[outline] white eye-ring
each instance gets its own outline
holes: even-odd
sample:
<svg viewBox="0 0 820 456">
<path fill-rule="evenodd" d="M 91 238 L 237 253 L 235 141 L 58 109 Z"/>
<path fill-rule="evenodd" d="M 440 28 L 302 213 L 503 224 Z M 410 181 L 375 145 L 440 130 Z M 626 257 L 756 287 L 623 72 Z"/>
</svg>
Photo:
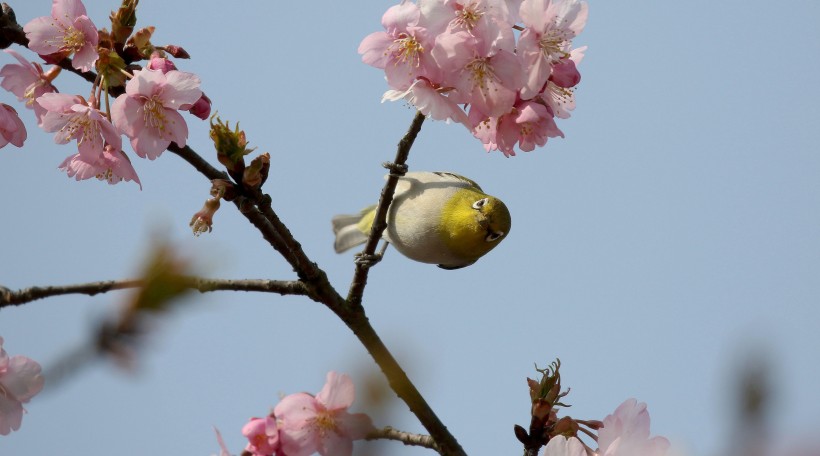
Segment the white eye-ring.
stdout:
<svg viewBox="0 0 820 456">
<path fill-rule="evenodd" d="M 486 236 L 485 241 L 489 242 L 493 242 L 497 240 L 502 237 L 505 233 L 502 231 L 496 231 L 490 233 Z"/>
<path fill-rule="evenodd" d="M 488 202 L 488 198 L 485 198 L 478 200 L 473 203 L 472 206 L 473 209 L 479 210 Z"/>
</svg>

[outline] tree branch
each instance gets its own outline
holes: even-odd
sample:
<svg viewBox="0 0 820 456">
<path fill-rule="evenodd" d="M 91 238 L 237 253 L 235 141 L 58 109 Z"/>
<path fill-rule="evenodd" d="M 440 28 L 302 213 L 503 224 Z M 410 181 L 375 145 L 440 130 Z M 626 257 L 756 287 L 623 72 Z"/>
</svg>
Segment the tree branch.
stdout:
<svg viewBox="0 0 820 456">
<path fill-rule="evenodd" d="M 298 242 L 270 206 L 271 197 L 258 191 L 248 194 L 248 190 L 237 185 L 238 189 L 246 195 L 233 201 L 239 210 L 260 232 L 263 236 L 291 265 L 307 289 L 307 295 L 312 299 L 327 306 L 351 329 L 382 370 L 394 392 L 406 403 L 438 445 L 441 455 L 467 456 L 455 438 L 446 428 L 392 355 L 371 325 L 361 304 L 367 273 L 366 269 L 360 272 L 355 294 L 358 298 L 351 300 L 344 299 L 329 282 L 325 272 L 309 259 Z M 209 179 L 225 177 L 189 147 L 179 148 L 173 144 L 167 149 L 183 158 Z M 386 223 L 386 214 L 398 181 L 398 174 L 391 173 L 380 200 L 382 207 L 381 228 L 374 222 L 375 229 L 371 232 L 372 246 L 369 251 L 373 253 Z M 413 142 L 425 117 L 417 112 L 408 132 L 399 144 L 395 163 L 400 166 L 405 163 Z"/>
<path fill-rule="evenodd" d="M 377 440 L 381 439 L 388 440 L 399 441 L 408 446 L 418 446 L 432 449 L 438 452 L 440 451 L 432 437 L 428 435 L 413 434 L 397 430 L 389 426 L 382 429 L 379 429 L 371 433 L 364 438 L 367 440 Z"/>
<path fill-rule="evenodd" d="M 270 196 L 259 192 L 235 199 L 234 203 L 240 211 L 260 232 L 267 241 L 290 263 L 301 280 L 293 282 L 268 281 L 267 286 L 242 288 L 194 287 L 203 292 L 224 289 L 273 292 L 281 294 L 303 294 L 327 306 L 338 315 L 357 336 L 385 374 L 392 388 L 410 408 L 438 445 L 437 451 L 443 455 L 466 455 L 460 445 L 435 414 L 385 346 L 369 322 L 361 304 L 362 297 L 367 280 L 368 266 L 358 265 L 346 300 L 330 284 L 324 271 L 308 258 L 301 247 L 270 206 Z M 409 151 L 425 117 L 417 112 L 408 132 L 400 142 L 394 163 L 389 165 L 391 172 L 381 194 L 376 216 L 363 255 L 373 255 L 386 223 L 386 216 L 399 178 L 403 173 Z M 0 308 L 62 294 L 85 294 L 92 295 L 112 290 L 140 286 L 137 281 L 111 281 L 62 287 L 34 287 L 16 292 L 0 287 Z M 225 179 L 227 174 L 215 168 L 189 147 L 180 147 L 172 142 L 168 150 L 184 159 L 208 179 Z M 0 19 L 0 43 L 7 47 L 12 41 L 27 48 L 28 41 L 12 15 Z M 69 59 L 64 59 L 59 65 L 93 83 L 97 76 L 92 72 L 79 72 L 71 66 Z M 113 96 L 121 93 L 122 87 L 112 88 Z M 14 24 L 1 23 L 10 18 Z"/>
<path fill-rule="evenodd" d="M 379 241 L 387 225 L 386 220 L 389 207 L 392 202 L 399 177 L 405 172 L 398 172 L 399 168 L 406 170 L 406 163 L 411 148 L 426 117 L 418 110 L 406 134 L 398 143 L 396 156 L 394 162 L 390 164 L 385 164 L 391 171 L 382 190 L 370 234 L 364 248 L 360 255 L 364 257 L 368 257 L 374 254 Z M 367 281 L 370 265 L 357 263 L 353 279 L 348 294 L 347 300 L 350 305 L 360 305 Z"/>
<path fill-rule="evenodd" d="M 112 280 L 60 286 L 31 287 L 15 291 L 0 286 L 0 308 L 15 305 L 19 305 L 37 300 L 56 296 L 72 294 L 83 294 L 91 296 L 115 290 L 137 288 L 143 286 L 143 280 Z M 303 282 L 257 279 L 238 280 L 224 279 L 212 279 L 197 277 L 188 277 L 184 280 L 190 287 L 203 293 L 215 291 L 237 291 L 274 293 L 282 295 L 307 295 L 308 291 Z"/>
</svg>

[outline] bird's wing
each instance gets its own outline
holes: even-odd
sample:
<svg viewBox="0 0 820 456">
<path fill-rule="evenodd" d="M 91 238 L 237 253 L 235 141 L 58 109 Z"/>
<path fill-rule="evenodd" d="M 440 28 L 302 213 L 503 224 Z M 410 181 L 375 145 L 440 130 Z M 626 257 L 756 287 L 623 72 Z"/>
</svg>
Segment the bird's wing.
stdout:
<svg viewBox="0 0 820 456">
<path fill-rule="evenodd" d="M 455 173 L 447 172 L 433 172 L 433 173 L 444 181 L 448 181 L 464 183 L 478 191 L 483 192 L 480 186 L 474 181 L 461 175 Z"/>
</svg>

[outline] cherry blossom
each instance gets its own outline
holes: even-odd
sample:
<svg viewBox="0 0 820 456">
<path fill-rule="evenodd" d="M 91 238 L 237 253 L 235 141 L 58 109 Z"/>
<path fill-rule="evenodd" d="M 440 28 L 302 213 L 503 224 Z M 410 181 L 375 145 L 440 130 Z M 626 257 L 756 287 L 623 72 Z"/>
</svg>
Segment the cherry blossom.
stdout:
<svg viewBox="0 0 820 456">
<path fill-rule="evenodd" d="M 115 149 L 110 145 L 106 145 L 103 152 L 97 157 L 92 157 L 79 153 L 67 157 L 58 168 L 67 172 L 68 177 L 73 177 L 78 181 L 95 177 L 99 180 L 103 180 L 113 185 L 122 181 L 134 181 L 142 188 L 141 183 L 128 157 L 120 150 Z"/>
<path fill-rule="evenodd" d="M 22 404 L 26 403 L 43 389 L 44 379 L 41 373 L 41 366 L 36 362 L 24 356 L 17 355 L 9 357 L 3 347 L 3 338 L 0 336 L 0 435 L 7 435 L 12 431 L 19 430 L 24 410 Z"/>
<path fill-rule="evenodd" d="M 351 456 L 353 446 L 352 441 L 363 438 L 374 429 L 370 418 L 364 414 L 351 414 L 346 411 L 355 398 L 354 386 L 348 375 L 328 372 L 326 384 L 315 397 L 306 393 L 298 393 L 287 396 L 275 407 L 274 413 L 279 421 L 280 439 L 284 453 L 290 456 L 307 456 L 317 452 L 323 456 Z"/>
<path fill-rule="evenodd" d="M 363 62 L 377 68 L 384 69 L 388 85 L 392 88 L 398 90 L 406 90 L 417 78 L 438 79 L 438 69 L 435 63 L 431 60 L 430 51 L 433 45 L 433 40 L 429 37 L 425 28 L 417 26 L 420 15 L 417 5 L 409 1 L 389 8 L 382 18 L 382 24 L 386 31 L 373 33 L 364 38 L 359 46 L 358 51 L 362 56 Z"/>
<path fill-rule="evenodd" d="M 27 133 L 25 126 L 14 108 L 5 104 L 0 103 L 0 149 L 10 143 L 18 147 L 22 146 L 27 137 Z"/>
<path fill-rule="evenodd" d="M 526 84 L 522 87 L 521 94 L 522 99 L 530 99 L 540 92 L 551 73 L 552 65 L 561 59 L 569 57 L 571 48 L 571 40 L 582 31 L 588 17 L 588 5 L 582 0 L 524 0 L 521 5 L 520 14 L 526 27 L 519 38 L 518 50 L 528 70 Z"/>
<path fill-rule="evenodd" d="M 134 71 L 134 77 L 127 82 L 125 93 L 116 99 L 111 108 L 111 114 L 115 125 L 127 136 L 131 139 L 131 145 L 138 156 L 155 160 L 173 141 L 183 148 L 186 144 L 188 130 L 186 122 L 177 110 L 184 105 L 196 103 L 202 95 L 199 78 L 194 74 L 173 70 L 163 74 L 162 70 L 147 70 Z"/>
<path fill-rule="evenodd" d="M 445 73 L 443 85 L 455 87 L 457 94 L 451 95 L 456 103 L 468 103 L 490 117 L 499 116 L 509 111 L 516 100 L 516 93 L 523 83 L 523 73 L 520 59 L 513 53 L 514 39 L 510 28 L 505 41 L 493 43 L 464 31 L 442 35 L 436 41 L 436 45 L 432 52 L 433 57 Z"/>
<path fill-rule="evenodd" d="M 0 71 L 0 75 L 3 79 L 0 86 L 17 96 L 18 100 L 24 102 L 27 108 L 33 109 L 39 126 L 41 125 L 42 117 L 46 111 L 43 107 L 36 103 L 36 99 L 46 93 L 56 92 L 56 88 L 50 82 L 54 78 L 61 68 L 55 67 L 46 75 L 39 64 L 30 62 L 18 53 L 7 48 L 5 52 L 16 58 L 20 64 L 5 64 Z"/>
<path fill-rule="evenodd" d="M 242 428 L 242 434 L 250 441 L 244 450 L 253 454 L 253 455 L 268 456 L 275 454 L 279 449 L 279 432 L 275 418 L 268 416 L 264 418 L 253 418 Z"/>
<path fill-rule="evenodd" d="M 563 137 L 563 133 L 559 130 L 549 109 L 542 104 L 528 101 L 522 101 L 511 112 L 498 119 L 496 142 L 498 149 L 508 156 L 515 155 L 514 147 L 517 143 L 520 150 L 527 152 L 534 150 L 536 146 L 544 146 L 550 137 Z"/>
<path fill-rule="evenodd" d="M 81 0 L 53 0 L 51 16 L 38 17 L 32 20 L 23 27 L 29 42 L 29 49 L 42 55 L 74 53 L 73 67 L 82 71 L 90 71 L 98 58 L 97 48 L 99 37 L 96 27 L 86 14 L 86 10 Z"/>
<path fill-rule="evenodd" d="M 650 417 L 645 403 L 639 403 L 634 399 L 628 399 L 623 403 L 610 415 L 603 420 L 603 425 L 598 434 L 599 456 L 665 456 L 669 447 L 669 442 L 666 438 L 657 436 L 650 438 Z"/>
<path fill-rule="evenodd" d="M 414 106 L 423 114 L 437 120 L 453 121 L 467 125 L 467 116 L 460 106 L 436 88 L 426 79 L 419 79 L 412 84 L 406 91 L 393 90 L 389 90 L 383 95 L 382 102 L 387 101 L 394 101 L 400 99 L 404 99 L 409 103 Z"/>
<path fill-rule="evenodd" d="M 43 118 L 42 127 L 46 132 L 56 132 L 55 142 L 59 144 L 65 144 L 72 140 L 76 140 L 80 154 L 92 161 L 102 156 L 106 143 L 110 145 L 116 150 L 121 150 L 122 142 L 120 134 L 102 112 L 94 107 L 92 103 L 87 102 L 81 96 L 58 93 L 47 93 L 37 99 L 37 103 L 47 110 Z"/>
</svg>

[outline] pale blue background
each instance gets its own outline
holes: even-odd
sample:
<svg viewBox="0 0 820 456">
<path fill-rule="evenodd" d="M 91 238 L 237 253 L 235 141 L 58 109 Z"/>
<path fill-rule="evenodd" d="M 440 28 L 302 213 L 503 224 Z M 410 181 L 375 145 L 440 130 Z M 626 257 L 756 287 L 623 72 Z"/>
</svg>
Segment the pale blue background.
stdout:
<svg viewBox="0 0 820 456">
<path fill-rule="evenodd" d="M 820 310 L 820 83 L 820 3 L 813 0 L 700 2 L 592 1 L 589 24 L 575 45 L 589 45 L 573 118 L 559 123 L 566 136 L 537 151 L 509 159 L 487 152 L 460 126 L 427 121 L 408 161 L 412 170 L 450 170 L 471 177 L 508 204 L 515 221 L 503 245 L 473 266 L 453 272 L 410 262 L 393 251 L 372 273 L 364 302 L 372 321 L 439 415 L 470 454 L 521 454 L 512 424 L 527 424 L 529 408 L 525 377 L 560 356 L 573 417 L 601 419 L 629 396 L 649 403 L 653 429 L 692 455 L 719 455 L 738 442 L 731 440 L 734 375 L 745 360 L 762 356 L 770 363 L 774 397 L 769 438 L 778 442 L 817 434 L 820 417 Z M 352 256 L 333 253 L 329 218 L 374 203 L 382 183 L 382 162 L 391 158 L 414 113 L 406 105 L 378 103 L 385 86 L 382 72 L 360 63 L 356 49 L 363 36 L 380 29 L 380 17 L 391 2 L 227 2 L 166 0 L 140 2 L 139 24 L 158 26 L 154 42 L 182 44 L 194 58 L 177 66 L 198 73 L 222 118 L 240 122 L 252 144 L 272 155 L 271 177 L 265 187 L 286 224 L 343 293 L 352 275 Z M 136 376 L 98 362 L 30 402 L 21 431 L 0 439 L 0 455 L 206 455 L 218 452 L 211 426 L 218 425 L 235 454 L 245 445 L 239 431 L 248 418 L 265 414 L 282 393 L 320 390 L 328 369 L 351 373 L 362 392 L 375 365 L 332 313 L 307 299 L 226 292 L 197 296 L 157 325 L 140 357 Z M 50 135 L 37 130 L 31 112 L 24 112 L 30 137 L 24 149 L 7 147 L 0 151 L 0 284 L 12 288 L 133 277 L 155 231 L 164 232 L 215 277 L 292 279 L 293 273 L 229 204 L 218 213 L 213 233 L 194 240 L 186 225 L 208 195 L 208 181 L 169 152 L 154 162 L 134 159 L 144 186 L 70 181 L 55 168 L 73 148 L 54 145 Z M 62 297 L 0 311 L 0 331 L 9 354 L 26 354 L 47 366 L 86 340 L 96 321 L 115 312 L 123 293 L 92 297 Z M 422 429 L 401 403 L 390 414 L 377 416 L 376 423 L 421 433 Z M 191 146 L 215 162 L 205 123 L 189 116 Z M 11 1 L 21 23 L 50 12 L 49 1 Z M 394 443 L 359 443 L 376 454 L 433 454 Z M 55 82 L 63 92 L 87 95 L 89 87 L 67 72 Z M 101 28 L 117 1 L 87 3 L 91 18 Z M 7 92 L 0 99 L 23 110 Z M 358 400 L 353 409 L 366 410 L 367 402 Z"/>
</svg>

